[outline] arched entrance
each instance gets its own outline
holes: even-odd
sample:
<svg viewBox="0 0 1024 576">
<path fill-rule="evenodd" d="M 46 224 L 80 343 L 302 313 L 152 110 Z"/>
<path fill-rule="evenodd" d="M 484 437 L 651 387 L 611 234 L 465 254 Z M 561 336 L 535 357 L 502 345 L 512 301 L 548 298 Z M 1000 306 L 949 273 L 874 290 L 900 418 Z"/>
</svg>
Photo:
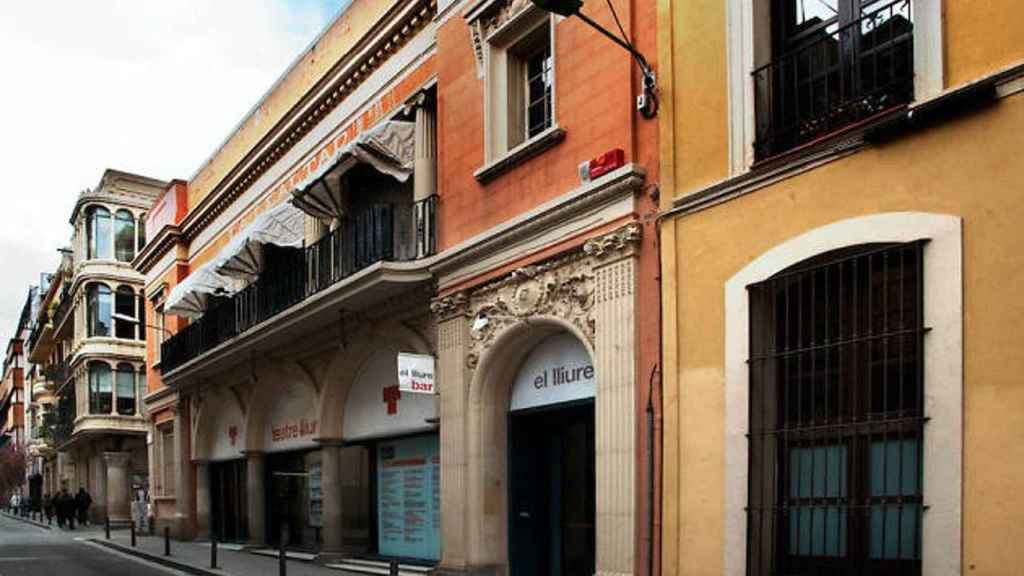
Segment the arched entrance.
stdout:
<svg viewBox="0 0 1024 576">
<path fill-rule="evenodd" d="M 508 424 L 509 494 L 508 498 L 509 562 L 511 576 L 589 576 L 595 571 L 595 448 L 594 403 L 597 387 L 595 370 L 587 348 L 573 334 L 558 332 L 542 339 L 526 356 L 516 373 L 510 393 Z"/>
<path fill-rule="evenodd" d="M 222 388 L 209 395 L 203 402 L 199 413 L 196 440 L 194 444 L 194 460 L 208 464 L 205 468 L 208 477 L 199 481 L 206 481 L 208 502 L 197 502 L 200 510 L 207 509 L 210 533 L 222 542 L 244 542 L 248 537 L 248 512 L 246 466 L 244 451 L 246 443 L 245 417 L 238 399 L 229 389 Z"/>
</svg>

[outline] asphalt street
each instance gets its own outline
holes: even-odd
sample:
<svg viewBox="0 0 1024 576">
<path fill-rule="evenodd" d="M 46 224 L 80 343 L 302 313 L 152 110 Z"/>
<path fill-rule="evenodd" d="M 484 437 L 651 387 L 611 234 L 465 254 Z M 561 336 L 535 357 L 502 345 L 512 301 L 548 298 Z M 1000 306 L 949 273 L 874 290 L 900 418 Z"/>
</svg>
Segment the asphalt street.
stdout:
<svg viewBox="0 0 1024 576">
<path fill-rule="evenodd" d="M 165 568 L 151 565 L 75 539 L 76 533 L 57 530 L 47 530 L 8 518 L 0 516 L 0 576 L 166 576 L 180 573 Z"/>
</svg>

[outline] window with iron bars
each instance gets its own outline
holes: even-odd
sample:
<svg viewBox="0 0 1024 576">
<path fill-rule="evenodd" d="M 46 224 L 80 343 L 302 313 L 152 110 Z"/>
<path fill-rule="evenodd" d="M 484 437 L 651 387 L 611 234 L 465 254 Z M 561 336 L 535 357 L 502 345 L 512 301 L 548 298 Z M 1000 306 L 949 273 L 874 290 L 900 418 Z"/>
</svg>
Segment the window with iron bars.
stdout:
<svg viewBox="0 0 1024 576">
<path fill-rule="evenodd" d="M 771 12 L 772 60 L 753 71 L 756 100 L 757 133 L 755 143 L 756 158 L 763 159 L 786 151 L 888 111 L 913 99 L 914 85 L 912 0 L 773 0 Z"/>
<path fill-rule="evenodd" d="M 750 302 L 749 413 L 748 574 L 800 576 L 825 575 L 921 575 L 922 454 L 924 426 L 923 315 L 923 241 L 904 244 L 858 246 L 824 254 L 747 288 Z"/>
</svg>

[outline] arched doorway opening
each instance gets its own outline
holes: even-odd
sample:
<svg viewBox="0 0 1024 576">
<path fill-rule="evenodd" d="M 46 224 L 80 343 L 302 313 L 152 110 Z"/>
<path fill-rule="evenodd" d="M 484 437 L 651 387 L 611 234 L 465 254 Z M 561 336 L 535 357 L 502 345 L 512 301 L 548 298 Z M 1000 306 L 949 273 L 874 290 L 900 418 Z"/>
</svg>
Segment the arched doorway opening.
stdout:
<svg viewBox="0 0 1024 576">
<path fill-rule="evenodd" d="M 508 489 L 509 563 L 511 575 L 590 576 L 595 570 L 595 429 L 594 406 L 597 379 L 591 357 L 584 344 L 568 332 L 556 332 L 537 343 L 526 356 L 513 378 L 508 409 L 508 446 L 509 480 Z"/>
</svg>

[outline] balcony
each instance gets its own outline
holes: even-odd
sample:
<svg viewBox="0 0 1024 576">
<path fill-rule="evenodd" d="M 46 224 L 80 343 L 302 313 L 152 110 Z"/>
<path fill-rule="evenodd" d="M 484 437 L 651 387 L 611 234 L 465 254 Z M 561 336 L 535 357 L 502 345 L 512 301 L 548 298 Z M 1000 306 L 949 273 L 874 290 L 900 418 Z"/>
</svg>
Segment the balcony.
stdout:
<svg viewBox="0 0 1024 576">
<path fill-rule="evenodd" d="M 771 62 L 752 71 L 755 91 L 757 132 L 754 145 L 756 160 L 763 160 L 853 126 L 909 103 L 914 98 L 914 77 L 913 28 L 910 0 L 897 0 L 863 14 L 858 18 L 836 27 L 825 27 L 801 42 L 800 47 L 775 57 Z"/>
<path fill-rule="evenodd" d="M 429 276 L 424 266 L 387 266 L 424 260 L 436 252 L 436 195 L 416 202 L 368 205 L 314 244 L 298 249 L 268 247 L 263 274 L 239 292 L 210 306 L 204 315 L 161 344 L 161 367 L 166 381 L 172 379 L 172 372 L 228 341 L 251 332 L 258 326 L 313 299 L 340 298 L 349 306 L 356 303 L 353 292 L 345 293 L 344 288 L 360 278 L 378 274 L 367 285 L 374 288 L 369 298 L 380 298 L 411 283 L 423 283 Z"/>
</svg>

